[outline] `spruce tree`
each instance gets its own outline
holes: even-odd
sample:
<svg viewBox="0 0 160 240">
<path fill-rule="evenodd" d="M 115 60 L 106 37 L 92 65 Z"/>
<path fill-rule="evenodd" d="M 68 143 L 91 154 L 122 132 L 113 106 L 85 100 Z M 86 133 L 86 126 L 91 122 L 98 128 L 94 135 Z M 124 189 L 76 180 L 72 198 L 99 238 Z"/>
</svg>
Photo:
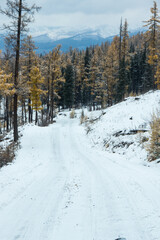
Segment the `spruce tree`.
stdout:
<svg viewBox="0 0 160 240">
<path fill-rule="evenodd" d="M 73 66 L 71 63 L 66 66 L 65 74 L 65 78 L 64 93 L 65 104 L 66 108 L 72 109 L 71 108 L 73 107 L 74 101 L 74 73 Z"/>
<path fill-rule="evenodd" d="M 117 93 L 116 100 L 119 101 L 123 100 L 124 97 L 128 86 L 128 59 L 128 50 L 129 52 L 128 40 L 129 36 L 128 35 L 128 24 L 126 19 L 122 29 L 122 38 L 121 43 L 120 45 L 121 49 L 119 49 L 120 54 L 118 55 L 120 56 L 119 63 L 119 79 L 117 85 Z"/>
<path fill-rule="evenodd" d="M 90 61 L 91 59 L 90 50 L 87 46 L 84 58 L 84 73 L 83 88 L 83 105 L 88 105 L 89 101 L 90 91 L 89 83 L 90 75 Z"/>
</svg>

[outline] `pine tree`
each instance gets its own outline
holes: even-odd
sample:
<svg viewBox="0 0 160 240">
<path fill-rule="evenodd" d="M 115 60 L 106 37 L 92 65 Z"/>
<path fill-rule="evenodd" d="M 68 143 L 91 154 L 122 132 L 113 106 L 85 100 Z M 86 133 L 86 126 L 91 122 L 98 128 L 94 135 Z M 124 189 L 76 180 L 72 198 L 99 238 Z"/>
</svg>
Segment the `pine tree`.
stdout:
<svg viewBox="0 0 160 240">
<path fill-rule="evenodd" d="M 140 64 L 138 65 L 140 65 L 140 69 L 141 77 L 142 84 L 140 88 L 142 93 L 144 93 L 150 90 L 151 89 L 153 89 L 152 72 L 152 66 L 148 63 L 147 52 L 147 44 L 145 40 L 144 39 L 144 43 L 142 47 L 141 54 Z"/>
<path fill-rule="evenodd" d="M 129 38 L 128 33 L 128 24 L 126 19 L 123 27 L 122 30 L 122 41 L 120 45 L 121 47 L 122 48 L 118 50 L 120 51 L 119 57 L 120 55 L 119 64 L 119 79 L 117 85 L 117 101 L 119 101 L 123 100 L 124 97 L 128 87 L 128 71 L 129 61 L 128 54 L 129 50 L 128 39 Z"/>
<path fill-rule="evenodd" d="M 81 66 L 83 63 L 81 57 L 81 55 L 80 55 L 78 50 L 76 49 L 74 50 L 73 51 L 73 55 L 71 56 L 72 58 L 71 57 L 71 62 L 73 66 L 74 76 L 74 101 L 75 107 L 79 107 L 81 103 L 82 95 L 81 97 L 82 89 L 82 75 L 81 75 L 83 67 Z"/>
<path fill-rule="evenodd" d="M 88 105 L 89 101 L 90 91 L 89 83 L 90 73 L 90 62 L 91 58 L 90 54 L 90 50 L 87 46 L 84 58 L 84 72 L 83 87 L 83 103 L 84 105 Z"/>
<path fill-rule="evenodd" d="M 65 107 L 71 109 L 73 107 L 74 101 L 74 73 L 73 66 L 70 62 L 69 64 L 67 64 L 65 72 L 65 78 L 64 93 Z"/>
<path fill-rule="evenodd" d="M 98 79 L 98 57 L 97 53 L 94 48 L 94 52 L 91 58 L 90 67 L 90 77 L 88 81 L 89 97 L 89 101 L 88 103 L 90 107 L 90 112 L 92 108 L 92 104 L 95 109 L 96 90 L 96 82 L 98 81 L 97 77 Z"/>
</svg>

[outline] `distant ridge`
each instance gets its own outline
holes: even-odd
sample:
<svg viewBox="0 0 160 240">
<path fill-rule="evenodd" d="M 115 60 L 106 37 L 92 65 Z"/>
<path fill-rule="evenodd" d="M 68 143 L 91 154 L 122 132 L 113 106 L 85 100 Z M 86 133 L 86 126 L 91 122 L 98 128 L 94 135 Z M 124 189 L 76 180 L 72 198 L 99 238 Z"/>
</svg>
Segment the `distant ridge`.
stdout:
<svg viewBox="0 0 160 240">
<path fill-rule="evenodd" d="M 59 44 L 63 45 L 62 46 L 61 50 L 64 52 L 69 51 L 70 47 L 79 49 L 80 50 L 84 49 L 87 47 L 95 45 L 99 45 L 107 41 L 111 43 L 113 39 L 116 34 L 115 34 L 105 37 L 99 32 L 101 31 L 93 30 L 95 31 L 87 30 L 89 31 L 80 32 L 80 33 L 76 32 L 70 33 L 67 34 L 67 32 L 62 34 L 62 32 L 60 36 L 57 35 L 55 38 L 52 35 L 53 32 L 49 33 L 40 34 L 40 35 L 33 37 L 35 44 L 38 48 L 36 51 L 37 53 L 42 54 L 48 53 L 50 51 Z M 4 35 L 0 34 L 0 49 L 4 50 Z M 143 32 L 146 30 L 142 29 L 136 29 L 138 30 L 133 30 L 129 32 L 130 37 L 131 36 L 136 34 L 139 32 Z M 74 34 L 73 36 L 71 35 Z"/>
</svg>

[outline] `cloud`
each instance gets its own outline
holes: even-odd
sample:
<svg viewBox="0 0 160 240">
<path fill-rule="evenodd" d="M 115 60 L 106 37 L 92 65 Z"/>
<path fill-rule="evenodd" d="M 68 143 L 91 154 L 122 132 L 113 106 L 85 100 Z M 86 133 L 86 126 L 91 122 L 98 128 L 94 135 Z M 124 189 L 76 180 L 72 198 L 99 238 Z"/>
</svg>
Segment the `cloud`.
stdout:
<svg viewBox="0 0 160 240">
<path fill-rule="evenodd" d="M 142 8 L 137 10 L 131 9 L 126 9 L 123 13 L 95 14 L 88 14 L 80 12 L 72 13 L 51 14 L 49 15 L 41 14 L 43 15 L 36 15 L 36 17 L 34 25 L 44 26 L 48 27 L 55 26 L 68 26 L 73 27 L 82 26 L 91 27 L 103 25 L 107 25 L 115 27 L 118 29 L 119 27 L 121 16 L 123 19 L 127 18 L 129 24 L 129 28 L 143 27 L 143 23 L 142 21 L 149 19 L 150 15 L 150 11 L 147 12 Z"/>
<path fill-rule="evenodd" d="M 35 14 L 35 23 L 32 25 L 35 27 L 41 27 L 45 26 L 47 27 L 62 26 L 73 27 L 84 26 L 91 27 L 101 25 L 109 25 L 118 28 L 120 22 L 121 16 L 123 19 L 127 18 L 130 28 L 138 27 L 143 25 L 142 21 L 149 19 L 150 15 L 150 9 L 153 5 L 153 0 L 91 0 L 25 0 L 30 6 L 34 3 L 43 8 L 39 11 L 41 12 Z M 4 8 L 4 0 L 0 0 L 0 6 L 2 5 Z M 4 22 L 5 17 L 1 18 L 1 23 Z"/>
<path fill-rule="evenodd" d="M 143 7 L 148 9 L 153 5 L 153 1 L 151 0 L 102 0 L 96 1 L 98 0 L 35 0 L 35 1 L 38 5 L 42 6 L 42 10 L 43 14 L 64 14 L 68 13 L 68 14 L 80 12 L 85 14 L 89 14 L 93 15 L 94 14 L 121 14 L 127 10 L 125 9 L 129 9 L 136 10 Z"/>
</svg>

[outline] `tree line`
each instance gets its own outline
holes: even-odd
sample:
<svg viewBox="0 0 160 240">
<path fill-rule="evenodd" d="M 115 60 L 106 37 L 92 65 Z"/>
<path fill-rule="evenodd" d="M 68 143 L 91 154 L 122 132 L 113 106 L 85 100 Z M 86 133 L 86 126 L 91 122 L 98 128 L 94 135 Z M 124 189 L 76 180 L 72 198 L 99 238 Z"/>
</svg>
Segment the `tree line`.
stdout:
<svg viewBox="0 0 160 240">
<path fill-rule="evenodd" d="M 146 92 L 149 90 L 160 88 L 160 33 L 159 29 L 160 19 L 157 4 L 154 0 L 151 10 L 151 18 L 143 24 L 148 28 L 146 32 L 129 37 L 128 26 L 127 20 L 120 23 L 119 35 L 115 36 L 111 43 L 106 42 L 99 45 L 87 47 L 85 50 L 71 49 L 66 53 L 61 52 L 61 46 L 59 45 L 50 52 L 43 55 L 36 54 L 36 47 L 31 36 L 27 36 L 28 24 L 32 22 L 34 13 L 40 9 L 37 5 L 28 6 L 25 0 L 7 0 L 7 9 L 0 9 L 1 14 L 5 14 L 11 20 L 11 24 L 3 24 L 8 33 L 5 39 L 5 51 L 1 53 L 0 72 L 0 99 L 4 106 L 3 127 L 8 131 L 14 128 L 14 141 L 18 141 L 18 125 L 35 120 L 36 125 L 40 121 L 45 124 L 52 123 L 54 119 L 56 109 L 67 108 L 78 108 L 86 105 L 91 110 L 108 107 L 123 100 L 127 96 Z"/>
</svg>

